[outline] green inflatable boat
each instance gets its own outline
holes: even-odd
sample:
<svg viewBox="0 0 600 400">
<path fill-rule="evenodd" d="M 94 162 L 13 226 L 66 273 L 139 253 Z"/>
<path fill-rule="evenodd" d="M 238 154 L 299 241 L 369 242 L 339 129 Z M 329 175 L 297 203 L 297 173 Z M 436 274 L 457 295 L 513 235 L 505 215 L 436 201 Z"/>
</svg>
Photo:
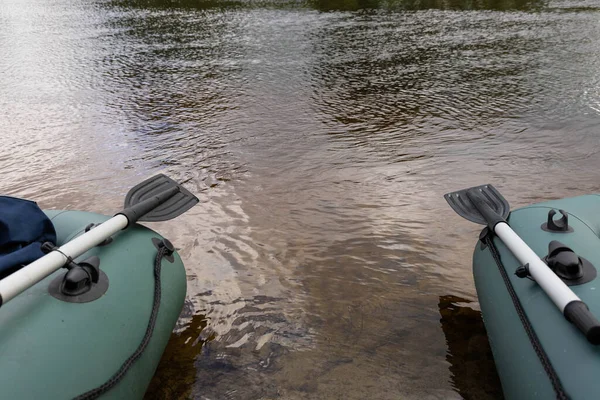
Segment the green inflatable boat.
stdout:
<svg viewBox="0 0 600 400">
<path fill-rule="evenodd" d="M 596 270 L 600 267 L 600 195 L 589 195 L 535 204 L 512 211 L 503 196 L 489 184 L 444 195 L 446 200 L 458 214 L 474 222 L 487 225 L 481 234 L 473 255 L 474 279 L 484 321 L 505 397 L 509 399 L 600 399 L 600 325 L 596 317 L 600 315 L 600 281 Z"/>
<path fill-rule="evenodd" d="M 186 275 L 182 261 L 170 242 L 152 230 L 135 223 L 139 220 L 156 221 L 173 218 L 197 203 L 198 199 L 166 176 L 160 175 L 143 182 L 130 191 L 125 203 L 125 209 L 112 218 L 103 215 L 78 211 L 44 211 L 56 229 L 57 243 L 46 246 L 47 255 L 0 280 L 0 386 L 3 399 L 91 399 L 100 397 L 111 399 L 142 399 L 182 309 L 186 292 Z"/>
</svg>

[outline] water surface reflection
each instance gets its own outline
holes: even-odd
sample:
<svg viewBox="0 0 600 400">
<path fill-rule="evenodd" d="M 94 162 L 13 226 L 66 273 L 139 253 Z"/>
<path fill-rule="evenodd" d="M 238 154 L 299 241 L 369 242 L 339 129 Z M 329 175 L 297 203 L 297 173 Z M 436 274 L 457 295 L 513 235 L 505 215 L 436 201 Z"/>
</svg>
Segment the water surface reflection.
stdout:
<svg viewBox="0 0 600 400">
<path fill-rule="evenodd" d="M 148 175 L 164 171 L 200 195 L 201 204 L 174 223 L 151 224 L 177 244 L 188 270 L 188 297 L 179 324 L 147 396 L 151 398 L 403 398 L 408 399 L 501 398 L 478 313 L 461 304 L 476 301 L 469 263 L 478 228 L 453 216 L 441 196 L 445 192 L 485 182 L 495 183 L 515 207 L 536 201 L 597 191 L 600 167 L 598 160 L 600 29 L 593 3 L 586 1 L 297 1 L 291 2 L 215 1 L 6 1 L 0 2 L 0 70 L 1 188 L 4 193 L 36 199 L 43 207 L 83 209 L 111 214 L 118 208 L 127 189 Z"/>
<path fill-rule="evenodd" d="M 452 381 L 456 389 L 464 399 L 503 399 L 499 378 L 494 365 L 492 352 L 486 335 L 486 331 L 479 311 L 465 305 L 471 302 L 459 297 L 449 295 L 440 297 L 439 306 L 442 326 L 448 346 L 448 352 L 446 358 L 450 364 L 450 370 L 452 374 Z"/>
</svg>

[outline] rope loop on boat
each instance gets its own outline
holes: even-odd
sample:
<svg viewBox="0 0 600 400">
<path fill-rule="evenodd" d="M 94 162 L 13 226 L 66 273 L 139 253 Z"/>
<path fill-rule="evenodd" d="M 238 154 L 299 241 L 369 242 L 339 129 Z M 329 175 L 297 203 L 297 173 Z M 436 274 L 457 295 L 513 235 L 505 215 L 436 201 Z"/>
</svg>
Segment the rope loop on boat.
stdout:
<svg viewBox="0 0 600 400">
<path fill-rule="evenodd" d="M 492 234 L 488 233 L 484 238 L 484 242 L 488 247 L 496 263 L 520 320 L 539 359 L 550 381 L 556 395 L 556 400 L 570 400 L 564 389 L 558 375 L 554 369 L 535 332 L 530 322 L 516 293 L 508 275 L 503 265 L 498 251 L 492 239 Z"/>
<path fill-rule="evenodd" d="M 129 358 L 125 361 L 114 375 L 105 383 L 74 398 L 74 400 L 89 400 L 96 399 L 111 389 L 121 381 L 128 371 L 141 356 L 149 343 L 153 333 L 161 301 L 161 264 L 162 258 L 168 255 L 172 251 L 166 246 L 161 246 L 158 250 L 155 260 L 154 267 L 154 282 L 155 280 L 153 306 L 144 337 L 138 347 Z"/>
</svg>

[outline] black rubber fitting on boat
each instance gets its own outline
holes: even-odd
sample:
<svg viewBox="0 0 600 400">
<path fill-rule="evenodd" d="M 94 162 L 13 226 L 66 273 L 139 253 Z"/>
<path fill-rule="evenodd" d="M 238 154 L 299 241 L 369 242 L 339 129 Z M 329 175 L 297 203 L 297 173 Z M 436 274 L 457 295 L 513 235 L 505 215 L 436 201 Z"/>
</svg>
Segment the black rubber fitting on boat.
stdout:
<svg viewBox="0 0 600 400">
<path fill-rule="evenodd" d="M 98 223 L 99 224 L 94 223 L 91 223 L 87 225 L 84 230 L 86 233 L 90 231 L 92 229 L 102 224 Z M 109 244 L 112 243 L 113 239 L 112 237 L 108 237 L 103 241 L 96 246 L 104 246 Z"/>
<path fill-rule="evenodd" d="M 97 256 L 93 256 L 79 263 L 72 262 L 67 265 L 67 272 L 56 277 L 50 284 L 48 288 L 49 294 L 60 300 L 71 303 L 85 303 L 100 299 L 108 289 L 109 285 L 108 277 L 100 268 L 100 260 Z"/>
<path fill-rule="evenodd" d="M 156 249 L 160 251 L 163 248 L 167 249 L 165 255 L 164 253 L 164 258 L 171 263 L 175 262 L 174 261 L 175 246 L 167 239 L 163 238 L 159 238 L 155 237 L 156 238 L 152 238 L 152 242 Z"/>
<path fill-rule="evenodd" d="M 515 275 L 520 278 L 529 278 L 530 276 L 529 267 L 529 263 L 526 264 L 518 267 L 515 271 Z"/>
<path fill-rule="evenodd" d="M 587 305 L 581 301 L 575 300 L 567 304 L 563 313 L 567 320 L 574 324 L 586 337 L 591 344 L 598 345 L 600 344 L 600 323 L 590 311 Z"/>
<path fill-rule="evenodd" d="M 45 254 L 47 254 L 53 251 L 57 248 L 53 243 L 49 242 L 43 242 L 40 247 L 41 251 Z"/>
<path fill-rule="evenodd" d="M 578 255 L 570 248 L 559 241 L 554 240 L 549 243 L 548 255 L 542 259 L 555 274 L 568 286 L 574 286 L 583 284 L 591 281 L 595 279 L 597 275 L 597 271 L 590 261 Z"/>
<path fill-rule="evenodd" d="M 558 220 L 554 220 L 554 216 L 556 215 L 556 210 L 552 209 L 548 213 L 547 221 L 541 225 L 541 229 L 548 232 L 559 233 L 569 233 L 574 232 L 573 228 L 568 224 L 568 213 L 560 208 L 559 211 L 563 216 Z"/>
<path fill-rule="evenodd" d="M 162 247 L 166 249 L 166 255 L 170 256 L 171 255 L 174 253 L 175 249 L 172 243 L 167 239 L 163 239 L 162 243 L 163 244 L 159 246 Z"/>
</svg>

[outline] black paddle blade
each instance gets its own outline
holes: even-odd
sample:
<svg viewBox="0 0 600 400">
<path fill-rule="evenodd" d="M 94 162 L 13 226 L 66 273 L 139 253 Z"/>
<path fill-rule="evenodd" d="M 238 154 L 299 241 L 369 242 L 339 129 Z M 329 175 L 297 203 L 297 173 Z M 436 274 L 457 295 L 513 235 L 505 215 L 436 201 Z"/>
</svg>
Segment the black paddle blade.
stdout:
<svg viewBox="0 0 600 400">
<path fill-rule="evenodd" d="M 154 207 L 135 220 L 153 222 L 170 220 L 182 214 L 187 211 L 199 202 L 199 199 L 175 181 L 163 174 L 159 174 L 140 183 L 131 189 L 126 196 L 124 204 L 124 210 L 135 208 L 133 206 L 169 191 L 175 194 L 168 196 L 167 201 L 161 201 L 160 204 Z"/>
<path fill-rule="evenodd" d="M 444 195 L 444 197 L 453 210 L 462 217 L 473 222 L 484 225 L 489 223 L 471 200 L 467 194 L 469 192 L 476 194 L 478 198 L 483 199 L 486 204 L 490 207 L 492 211 L 503 219 L 507 218 L 510 212 L 510 207 L 507 201 L 491 184 L 487 184 L 450 193 Z"/>
</svg>

